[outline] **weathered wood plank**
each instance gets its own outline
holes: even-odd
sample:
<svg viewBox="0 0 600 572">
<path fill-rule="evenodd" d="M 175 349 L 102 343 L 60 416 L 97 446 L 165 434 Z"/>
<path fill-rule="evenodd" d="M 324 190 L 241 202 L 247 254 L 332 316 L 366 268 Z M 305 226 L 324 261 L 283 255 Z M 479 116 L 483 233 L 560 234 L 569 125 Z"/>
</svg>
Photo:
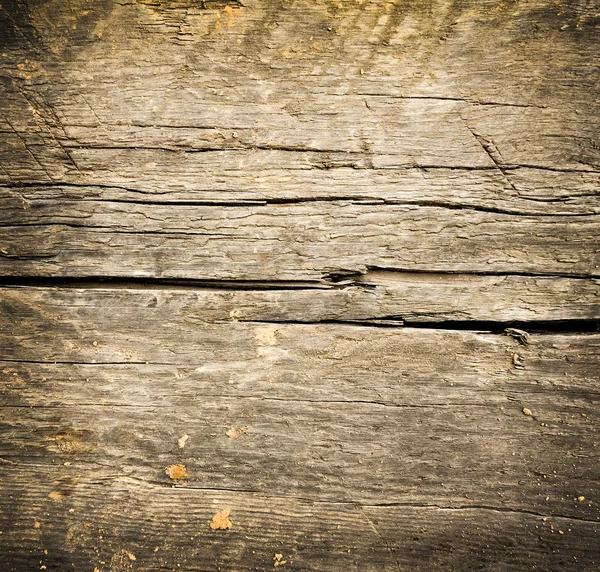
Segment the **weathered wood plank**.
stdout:
<svg viewBox="0 0 600 572">
<path fill-rule="evenodd" d="M 329 398 L 315 401 L 280 397 L 276 387 L 268 398 L 227 398 L 183 390 L 188 404 L 140 406 L 131 404 L 119 407 L 106 404 L 21 408 L 3 407 L 0 413 L 6 442 L 1 445 L 0 456 L 21 466 L 22 470 L 67 462 L 84 481 L 120 475 L 166 486 L 172 483 L 164 469 L 182 463 L 186 468 L 185 486 L 246 491 L 279 497 L 296 496 L 315 501 L 432 505 L 444 507 L 488 507 L 591 520 L 600 519 L 596 502 L 600 489 L 597 477 L 598 453 L 594 446 L 598 425 L 580 416 L 585 409 L 592 418 L 597 414 L 597 394 L 565 398 L 555 405 L 546 395 L 518 396 L 536 412 L 534 421 L 523 414 L 521 405 L 504 396 L 495 403 L 482 397 L 466 405 L 447 405 L 436 402 L 429 405 L 363 403 Z M 175 384 L 171 374 L 163 378 L 162 392 Z M 177 442 L 186 434 L 190 439 L 184 450 L 179 450 Z M 576 402 L 595 401 L 595 405 L 578 406 Z M 245 434 L 230 439 L 237 429 Z M 589 502 L 575 500 L 584 495 Z M 140 374 L 132 373 L 130 383 Z"/>
<path fill-rule="evenodd" d="M 436 507 L 362 506 L 357 503 L 317 503 L 295 498 L 277 498 L 242 492 L 152 486 L 119 476 L 76 483 L 77 477 L 64 466 L 41 471 L 29 469 L 26 488 L 19 473 L 10 479 L 7 490 L 13 497 L 1 496 L 2 513 L 12 519 L 1 524 L 7 546 L 4 563 L 8 572 L 44 566 L 49 570 L 98 568 L 103 571 L 163 570 L 180 569 L 199 571 L 236 570 L 263 571 L 273 568 L 275 554 L 283 554 L 284 570 L 449 570 L 490 569 L 593 570 L 597 564 L 598 524 L 579 520 L 482 509 L 440 509 Z M 232 529 L 213 532 L 208 525 L 213 514 L 226 507 L 231 509 Z"/>
<path fill-rule="evenodd" d="M 278 151 L 240 152 L 233 155 L 220 152 L 206 153 L 199 157 L 189 156 L 184 160 L 190 171 L 169 172 L 168 180 L 151 180 L 153 170 L 162 170 L 164 166 L 147 168 L 143 177 L 132 173 L 111 180 L 114 186 L 107 185 L 102 173 L 106 168 L 99 162 L 86 180 L 100 184 L 81 184 L 63 185 L 55 183 L 0 188 L 3 198 L 21 200 L 21 206 L 29 206 L 38 201 L 64 200 L 113 201 L 128 203 L 191 204 L 216 203 L 233 205 L 246 202 L 290 202 L 338 200 L 408 204 L 484 209 L 517 214 L 592 214 L 600 212 L 600 173 L 584 172 L 565 172 L 525 168 L 505 168 L 504 174 L 495 169 L 468 170 L 460 169 L 425 169 L 411 168 L 398 170 L 356 169 L 349 165 L 323 169 L 324 162 L 334 160 L 333 155 L 325 158 L 308 153 L 300 156 Z"/>
<path fill-rule="evenodd" d="M 198 189 L 198 177 L 217 180 L 225 172 L 243 168 L 248 178 L 255 163 L 264 170 L 277 168 L 280 161 L 303 164 L 305 168 L 356 167 L 362 169 L 422 166 L 496 170 L 507 190 L 514 191 L 507 169 L 518 166 L 597 174 L 600 158 L 595 140 L 598 130 L 597 80 L 594 70 L 598 60 L 597 3 L 564 2 L 557 7 L 540 0 L 503 5 L 496 2 L 454 2 L 439 0 L 426 5 L 403 2 L 342 3 L 286 2 L 209 3 L 206 10 L 192 0 L 166 4 L 125 2 L 91 5 L 79 0 L 68 5 L 57 1 L 32 6 L 26 14 L 14 6 L 8 29 L 19 25 L 0 64 L 5 66 L 4 133 L 11 147 L 2 181 L 47 181 L 141 187 L 155 191 Z M 486 37 L 485 51 L 473 38 Z M 552 174 L 540 178 L 551 185 Z"/>
<path fill-rule="evenodd" d="M 600 233 L 600 216 L 523 216 L 436 207 L 389 205 L 360 205 L 343 202 L 310 203 L 232 207 L 128 204 L 84 201 L 39 202 L 32 208 L 23 208 L 21 200 L 2 201 L 0 239 L 3 275 L 80 276 L 141 276 L 173 278 L 269 280 L 318 280 L 329 274 L 341 271 L 363 272 L 370 266 L 405 270 L 522 273 L 599 276 L 600 256 L 596 238 Z"/>
<path fill-rule="evenodd" d="M 143 283 L 108 283 L 64 282 L 68 289 L 27 287 L 0 289 L 0 299 L 3 304 L 3 318 L 10 321 L 36 314 L 36 307 L 49 307 L 53 313 L 52 320 L 60 319 L 62 324 L 77 319 L 78 314 L 90 306 L 92 313 L 118 311 L 134 315 L 153 312 L 157 324 L 164 319 L 215 321 L 320 322 L 326 321 L 388 323 L 497 322 L 486 327 L 498 329 L 513 322 L 528 322 L 530 327 L 545 327 L 547 322 L 593 321 L 600 319 L 600 282 L 596 279 L 581 279 L 550 277 L 506 276 L 396 272 L 371 269 L 363 276 L 340 277 L 338 282 L 327 281 L 298 283 L 262 282 L 258 283 L 220 282 L 184 286 Z M 88 292 L 76 286 L 94 288 Z M 43 328 L 42 321 L 36 327 Z"/>
<path fill-rule="evenodd" d="M 72 292 L 73 305 L 65 301 L 70 292 L 49 293 L 50 303 L 42 304 L 43 294 L 18 290 L 5 296 L 5 328 L 0 346 L 5 386 L 2 404 L 3 431 L 9 438 L 1 448 L 3 457 L 37 465 L 59 458 L 72 459 L 82 474 L 98 476 L 119 466 L 124 473 L 151 482 L 169 483 L 163 468 L 176 462 L 186 462 L 193 486 L 222 487 L 332 501 L 350 498 L 374 504 L 384 495 L 390 502 L 414 502 L 444 506 L 482 505 L 575 516 L 596 515 L 596 506 L 573 503 L 573 496 L 595 497 L 598 456 L 595 448 L 599 335 L 595 334 L 532 334 L 528 347 L 505 335 L 409 328 L 379 328 L 334 324 L 315 325 L 215 322 L 201 313 L 211 303 L 179 300 L 169 292 L 148 305 L 150 294 L 114 290 L 99 296 L 95 305 L 93 291 Z M 227 437 L 228 430 L 243 427 L 248 432 L 238 438 Z M 186 433 L 191 438 L 182 451 L 176 441 Z M 586 474 L 586 491 L 580 493 L 581 474 Z M 111 314 L 105 311 L 112 296 Z"/>
<path fill-rule="evenodd" d="M 52 187 L 3 191 L 21 207 L 34 206 L 26 215 L 5 206 L 6 219 L 13 224 L 34 224 L 40 214 L 52 227 L 5 229 L 2 236 L 3 266 L 9 274 L 154 276 L 171 277 L 313 280 L 338 269 L 361 271 L 367 266 L 418 269 L 462 271 L 597 275 L 596 219 L 517 219 L 518 215 L 598 214 L 597 102 L 590 72 L 597 57 L 594 6 L 562 5 L 560 10 L 538 1 L 515 4 L 435 2 L 429 7 L 377 2 L 364 5 L 251 3 L 246 6 L 219 4 L 202 7 L 184 0 L 176 5 L 123 3 L 90 7 L 53 2 L 26 13 L 14 6 L 7 28 L 18 30 L 7 45 L 2 130 L 8 145 L 4 182 L 45 182 Z M 217 229 L 192 224 L 184 207 L 121 206 L 131 217 L 121 217 L 113 202 L 149 200 L 196 201 L 370 199 L 404 203 L 405 209 L 381 207 L 382 217 L 362 210 L 356 221 L 366 236 L 345 224 L 343 211 L 331 203 L 277 210 L 277 219 L 290 218 L 270 233 L 240 226 L 229 241 L 209 234 Z M 82 216 L 97 225 L 115 224 L 131 234 L 100 236 L 102 229 L 76 231 L 56 224 L 78 225 Z M 149 227 L 140 218 L 163 217 L 170 212 L 182 225 L 155 224 L 151 230 L 166 236 L 132 235 Z M 244 267 L 237 269 L 230 255 L 249 231 Z M 331 234 L 312 233 L 296 223 L 308 214 L 307 224 L 332 229 Z M 209 233 L 200 239 L 172 234 L 182 227 Z M 482 35 L 496 50 L 481 51 L 471 40 Z M 381 231 L 382 243 L 373 245 L 368 231 L 374 223 Z M 325 260 L 316 242 L 333 242 L 330 258 Z M 50 193 L 61 198 L 54 207 L 36 201 Z M 444 211 L 443 207 L 476 209 L 492 212 Z M 430 223 L 451 220 L 445 230 Z M 273 208 L 249 212 L 271 216 Z M 423 68 L 432 69 L 432 77 L 423 77 Z M 309 31 L 313 42 L 303 47 Z M 72 187 L 54 187 L 63 180 Z"/>
<path fill-rule="evenodd" d="M 19 570 L 33 562 L 52 567 L 96 565 L 101 570 L 155 570 L 179 564 L 187 570 L 268 569 L 275 554 L 285 554 L 289 569 L 424 569 L 429 566 L 460 570 L 471 565 L 520 569 L 531 561 L 546 570 L 593 568 L 598 559 L 598 468 L 597 435 L 599 335 L 595 334 L 531 334 L 527 347 L 507 336 L 473 332 L 331 324 L 307 325 L 232 321 L 225 311 L 245 296 L 266 297 L 253 310 L 270 317 L 273 292 L 224 292 L 15 289 L 3 289 L 3 329 L 0 344 L 3 386 L 0 415 L 4 440 L 1 446 L 3 556 L 10 570 Z M 233 529 L 219 532 L 207 527 L 213 513 L 225 507 L 232 508 Z M 181 462 L 189 475 L 174 488 L 164 468 Z M 246 432 L 229 438 L 227 432 L 241 428 Z M 313 298 L 331 292 L 311 291 Z"/>
<path fill-rule="evenodd" d="M 600 5 L 596 0 L 454 1 L 221 1 L 3 0 L 0 15 L 0 272 L 10 282 L 65 277 L 85 289 L 2 288 L 0 323 L 0 561 L 7 570 L 268 570 L 278 553 L 295 570 L 596 570 L 600 558 L 598 538 L 598 333 L 586 333 L 598 317 L 598 226 L 600 175 L 598 84 Z M 510 321 L 530 322 L 539 329 L 580 328 L 577 333 L 531 333 L 528 346 L 500 333 Z M 225 506 L 232 509 L 233 529 L 215 532 L 207 526 L 213 513 Z M 489 332 L 389 327 L 400 322 L 493 330 Z M 183 462 L 190 475 L 174 487 L 164 468 Z M 203 289 L 162 287 L 167 279 L 193 279 Z M 124 278 L 101 289 L 91 281 L 104 277 Z"/>
</svg>

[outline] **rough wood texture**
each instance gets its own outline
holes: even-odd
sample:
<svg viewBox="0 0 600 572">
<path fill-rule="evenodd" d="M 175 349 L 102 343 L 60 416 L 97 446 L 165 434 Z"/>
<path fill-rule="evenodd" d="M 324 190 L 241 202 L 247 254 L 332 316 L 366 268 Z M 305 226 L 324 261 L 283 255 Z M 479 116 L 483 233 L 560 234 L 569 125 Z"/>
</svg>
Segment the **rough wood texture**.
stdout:
<svg viewBox="0 0 600 572">
<path fill-rule="evenodd" d="M 10 476 L 6 486 L 28 516 L 8 512 L 10 560 L 17 569 L 34 561 L 18 549 L 27 545 L 60 547 L 48 563 L 110 562 L 114 569 L 125 569 L 127 550 L 136 556 L 142 569 L 158 570 L 168 562 L 191 563 L 191 569 L 265 569 L 275 553 L 284 553 L 300 569 L 324 569 L 333 565 L 378 569 L 441 567 L 506 562 L 518 570 L 531 558 L 544 569 L 595 565 L 598 527 L 597 424 L 600 337 L 596 334 L 531 334 L 526 347 L 508 335 L 455 331 L 332 324 L 313 325 L 260 323 L 276 319 L 281 292 L 66 290 L 15 288 L 2 291 L 4 328 L 0 341 L 3 378 L 2 431 L 7 437 L 0 452 Z M 224 541 L 229 558 L 207 525 L 212 511 L 229 506 L 238 530 Z M 170 497 L 165 467 L 183 463 L 189 475 Z M 238 310 L 251 302 L 254 321 L 246 323 Z M 161 514 L 140 536 L 138 525 Z M 314 301 L 333 292 L 312 290 Z M 116 499 L 133 503 L 123 514 Z M 33 539 L 22 535 L 38 522 Z M 184 435 L 190 436 L 182 449 L 177 442 Z M 115 525 L 107 514 L 120 515 Z M 178 531 L 163 532 L 173 523 Z"/>
<path fill-rule="evenodd" d="M 430 271 L 491 272 L 600 276 L 600 252 L 596 239 L 600 234 L 600 216 L 526 216 L 447 209 L 435 206 L 362 205 L 333 202 L 239 207 L 159 205 L 128 205 L 79 201 L 42 202 L 23 206 L 21 199 L 13 199 L 14 208 L 4 203 L 0 240 L 6 274 L 77 276 L 136 276 L 262 280 L 315 280 L 334 272 L 364 272 L 368 266 Z"/>
<path fill-rule="evenodd" d="M 600 341 L 600 146 L 600 5 L 597 0 L 451 1 L 315 0 L 3 0 L 0 9 L 0 557 L 3 572 L 83 570 L 87 572 L 305 570 L 596 570 L 600 564 L 600 462 L 598 456 Z M 208 523 L 222 509 L 230 509 L 231 529 L 212 530 Z"/>
<path fill-rule="evenodd" d="M 428 274 L 370 271 L 365 277 L 345 278 L 339 282 L 295 283 L 251 283 L 243 284 L 227 282 L 208 282 L 204 290 L 192 285 L 133 284 L 88 282 L 94 289 L 91 299 L 83 289 L 72 288 L 74 283 L 66 282 L 67 290 L 29 288 L 0 290 L 8 319 L 13 311 L 26 315 L 31 312 L 35 314 L 45 308 L 64 316 L 65 321 L 77 319 L 81 312 L 112 309 L 118 317 L 125 311 L 134 325 L 138 315 L 147 311 L 159 323 L 174 316 L 183 321 L 222 322 L 295 322 L 304 323 L 327 322 L 361 322 L 381 325 L 462 323 L 462 328 L 503 330 L 506 323 L 527 322 L 527 326 L 540 330 L 558 322 L 567 328 L 571 321 L 589 321 L 589 328 L 594 330 L 594 320 L 600 320 L 599 280 L 538 277 Z"/>
<path fill-rule="evenodd" d="M 143 569 L 159 569 L 165 555 L 151 552 L 155 545 L 178 554 L 177 563 L 192 559 L 198 569 L 211 569 L 220 561 L 211 550 L 198 553 L 191 539 L 211 545 L 216 541 L 208 526 L 211 508 L 230 507 L 238 529 L 227 549 L 241 551 L 233 567 L 264 569 L 272 555 L 283 551 L 301 570 L 340 563 L 332 556 L 350 549 L 340 561 L 357 566 L 416 566 L 459 566 L 471 549 L 459 548 L 453 526 L 487 544 L 495 528 L 503 531 L 490 548 L 492 561 L 518 529 L 530 532 L 511 563 L 518 568 L 550 547 L 558 552 L 551 566 L 577 557 L 578 565 L 593 566 L 596 556 L 591 543 L 598 530 L 597 421 L 600 335 L 594 334 L 532 334 L 526 347 L 507 335 L 425 329 L 381 328 L 337 324 L 305 325 L 230 321 L 217 306 L 236 307 L 235 294 L 112 290 L 47 291 L 22 288 L 3 291 L 6 330 L 2 334 L 2 431 L 7 437 L 0 450 L 11 477 L 7 485 L 28 510 L 28 522 L 52 529 L 43 540 L 61 548 L 56 562 L 119 558 L 125 548 L 138 556 Z M 147 507 L 118 517 L 133 521 L 104 538 L 92 538 L 111 522 L 88 513 L 116 511 L 115 496 L 135 499 Z M 141 540 L 130 527 L 166 510 L 178 530 L 166 540 L 160 536 L 165 524 L 151 524 Z M 183 463 L 189 475 L 171 499 L 165 467 Z M 426 529 L 439 519 L 449 519 L 448 537 L 431 538 Z M 578 539 L 553 545 L 551 526 Z M 75 510 L 57 530 L 51 522 L 68 507 Z M 404 547 L 405 535 L 394 532 L 410 523 L 412 549 Z M 327 556 L 314 549 L 315 537 L 324 534 Z M 9 533 L 15 546 L 24 545 L 20 526 Z M 271 517 L 286 524 L 270 533 Z M 190 437 L 181 449 L 177 442 L 184 434 Z M 16 553 L 14 563 L 31 561 Z M 21 412 L 27 410 L 27 425 L 22 424 Z"/>
</svg>

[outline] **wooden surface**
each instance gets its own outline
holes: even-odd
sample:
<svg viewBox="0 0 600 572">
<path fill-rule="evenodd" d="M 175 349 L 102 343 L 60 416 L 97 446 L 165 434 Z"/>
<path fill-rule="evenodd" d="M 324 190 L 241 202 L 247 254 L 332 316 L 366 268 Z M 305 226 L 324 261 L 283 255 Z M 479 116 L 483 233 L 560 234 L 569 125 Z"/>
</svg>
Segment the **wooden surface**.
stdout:
<svg viewBox="0 0 600 572">
<path fill-rule="evenodd" d="M 215 0 L 2 0 L 0 24 L 0 561 L 7 572 L 40 570 L 102 572 L 144 571 L 387 570 L 597 570 L 600 566 L 600 466 L 598 439 L 600 399 L 600 3 L 596 0 L 449 1 Z M 229 521 L 212 517 L 227 508 Z"/>
</svg>

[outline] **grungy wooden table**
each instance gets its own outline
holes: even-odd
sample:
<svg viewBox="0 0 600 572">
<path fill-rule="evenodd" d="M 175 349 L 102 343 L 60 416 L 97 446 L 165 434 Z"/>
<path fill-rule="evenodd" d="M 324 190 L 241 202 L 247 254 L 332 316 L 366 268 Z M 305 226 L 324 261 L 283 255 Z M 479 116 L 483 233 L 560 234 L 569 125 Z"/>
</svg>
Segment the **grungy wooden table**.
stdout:
<svg viewBox="0 0 600 572">
<path fill-rule="evenodd" d="M 600 570 L 600 2 L 596 0 L 1 0 L 0 21 L 0 571 L 332 571 Z"/>
</svg>

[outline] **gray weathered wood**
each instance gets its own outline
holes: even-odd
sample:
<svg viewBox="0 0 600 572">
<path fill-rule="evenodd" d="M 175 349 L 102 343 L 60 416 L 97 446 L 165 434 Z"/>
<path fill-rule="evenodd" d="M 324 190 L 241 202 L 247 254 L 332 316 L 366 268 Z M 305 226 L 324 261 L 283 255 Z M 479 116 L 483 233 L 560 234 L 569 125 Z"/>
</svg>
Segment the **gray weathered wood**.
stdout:
<svg viewBox="0 0 600 572">
<path fill-rule="evenodd" d="M 33 208 L 23 208 L 20 199 L 3 204 L 4 225 L 0 229 L 3 273 L 10 275 L 73 276 L 125 276 L 175 278 L 268 280 L 316 280 L 340 271 L 363 272 L 370 266 L 405 270 L 522 273 L 600 276 L 600 253 L 596 239 L 600 234 L 600 216 L 522 216 L 427 206 L 369 205 L 335 202 L 253 206 L 169 206 L 78 201 L 40 202 Z"/>
<path fill-rule="evenodd" d="M 64 283 L 71 288 L 65 291 L 57 288 L 22 288 L 0 289 L 5 318 L 9 319 L 13 312 L 18 316 L 36 313 L 36 307 L 47 308 L 64 322 L 76 319 L 81 311 L 103 311 L 126 312 L 133 317 L 148 312 L 156 315 L 156 322 L 176 316 L 182 320 L 197 320 L 209 322 L 236 321 L 295 322 L 362 322 L 394 325 L 420 323 L 465 322 L 499 322 L 488 327 L 502 328 L 504 322 L 529 322 L 532 327 L 543 328 L 551 321 L 600 320 L 600 285 L 597 279 L 578 279 L 551 277 L 485 276 L 453 274 L 411 273 L 370 270 L 365 276 L 342 278 L 340 282 L 272 283 L 266 282 L 245 284 L 245 289 L 238 289 L 235 282 L 208 282 L 205 287 L 148 284 L 90 283 L 93 293 L 72 287 L 82 283 Z M 43 321 L 36 327 L 43 328 Z"/>
<path fill-rule="evenodd" d="M 600 559 L 598 426 L 600 165 L 599 130 L 600 3 L 596 0 L 449 1 L 225 0 L 3 0 L 0 12 L 0 559 L 3 570 L 161 571 L 283 570 L 597 570 Z M 231 530 L 209 528 L 214 513 L 231 508 Z M 164 469 L 184 463 L 189 477 L 174 483 Z M 502 332 L 508 326 L 529 331 L 528 344 Z"/>
<path fill-rule="evenodd" d="M 321 569 L 343 546 L 350 565 L 361 567 L 375 550 L 380 567 L 461 566 L 461 557 L 486 562 L 456 542 L 465 533 L 475 544 L 492 542 L 488 558 L 504 561 L 497 551 L 512 551 L 518 568 L 530 554 L 550 570 L 574 558 L 593 567 L 598 526 L 597 483 L 598 335 L 531 334 L 527 347 L 507 335 L 409 328 L 378 328 L 341 324 L 301 325 L 234 321 L 214 309 L 246 293 L 107 290 L 53 290 L 19 288 L 3 290 L 2 372 L 5 382 L 1 405 L 3 441 L 0 454 L 10 477 L 5 486 L 30 512 L 4 524 L 12 546 L 60 546 L 57 557 L 39 557 L 53 563 L 89 558 L 117 563 L 124 549 L 136 555 L 142 569 L 154 570 L 174 550 L 180 563 L 189 558 L 202 570 L 217 566 L 218 536 L 208 528 L 211 512 L 228 505 L 233 510 L 235 525 L 226 541 L 235 568 L 264 569 L 268 552 L 289 554 L 299 568 Z M 156 513 L 182 515 L 169 518 L 181 536 L 164 535 L 161 519 L 140 537 L 137 524 Z M 190 476 L 174 492 L 164 471 L 175 462 L 184 464 Z M 271 531 L 264 519 L 273 512 L 298 534 Z M 117 498 L 132 498 L 147 508 L 119 513 Z M 447 520 L 447 537 L 425 533 L 438 519 Z M 131 524 L 101 535 L 118 514 Z M 31 559 L 26 553 L 9 553 L 16 570 Z M 323 554 L 309 547 L 323 533 L 329 547 Z M 214 547 L 200 555 L 188 538 Z M 409 549 L 396 526 L 413 531 Z M 231 439 L 226 432 L 241 427 L 247 432 Z M 33 538 L 22 535 L 38 521 Z M 183 434 L 190 437 L 182 449 L 177 444 Z M 525 535 L 516 548 L 514 534 Z M 420 553 L 432 554 L 414 565 Z M 149 549 L 159 545 L 159 557 Z M 27 425 L 19 421 L 26 410 Z"/>
<path fill-rule="evenodd" d="M 507 335 L 411 328 L 378 328 L 338 324 L 306 325 L 204 320 L 195 295 L 182 302 L 158 290 L 149 305 L 149 294 L 115 290 L 95 296 L 91 290 L 61 294 L 61 304 L 40 303 L 45 295 L 18 288 L 3 307 L 8 326 L 1 343 L 6 389 L 3 402 L 9 439 L 1 453 L 43 463 L 47 454 L 81 453 L 82 473 L 103 474 L 103 463 L 111 467 L 124 463 L 124 470 L 151 481 L 168 482 L 163 469 L 172 462 L 178 438 L 187 433 L 194 440 L 181 452 L 192 470 L 189 482 L 195 485 L 291 494 L 335 502 L 348 497 L 373 504 L 383 495 L 391 502 L 432 501 L 436 504 L 478 504 L 563 514 L 596 515 L 596 506 L 572 505 L 581 472 L 591 475 L 584 486 L 593 499 L 597 486 L 592 476 L 597 457 L 593 440 L 597 403 L 598 335 L 532 335 L 527 347 Z M 13 407 L 28 407 L 28 425 L 23 428 Z M 225 434 L 232 427 L 246 427 L 247 434 L 233 440 Z M 516 489 L 510 484 L 522 471 L 524 480 Z M 476 496 L 472 494 L 473 482 L 480 483 Z M 105 313 L 110 297 L 113 315 Z M 523 407 L 535 412 L 533 416 L 523 415 Z M 375 471 L 375 481 L 366 478 Z"/>
</svg>

